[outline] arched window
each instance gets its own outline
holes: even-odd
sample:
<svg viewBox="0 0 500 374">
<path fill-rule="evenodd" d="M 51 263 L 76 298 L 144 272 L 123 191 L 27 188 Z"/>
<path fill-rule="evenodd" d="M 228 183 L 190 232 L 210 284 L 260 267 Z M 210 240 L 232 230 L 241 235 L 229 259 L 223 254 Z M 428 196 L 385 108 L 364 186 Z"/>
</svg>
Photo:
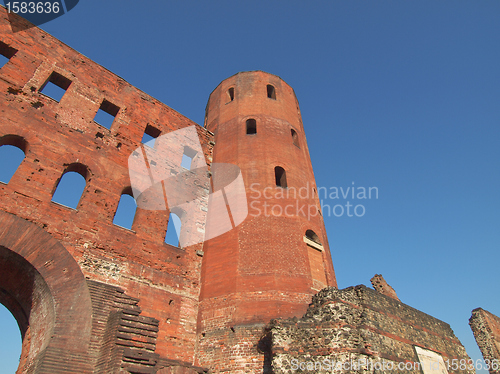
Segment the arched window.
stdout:
<svg viewBox="0 0 500 374">
<path fill-rule="evenodd" d="M 22 137 L 15 135 L 4 135 L 0 140 L 0 182 L 8 183 L 18 168 L 25 157 L 25 154 L 27 150 L 27 143 Z"/>
<path fill-rule="evenodd" d="M 297 132 L 293 129 L 291 129 L 291 133 L 293 144 L 298 147 L 299 147 L 299 141 Z"/>
<path fill-rule="evenodd" d="M 127 229 L 132 229 L 132 227 L 137 207 L 136 202 L 132 195 L 132 191 L 130 187 L 128 187 L 123 190 L 113 221 L 113 224 L 120 226 Z"/>
<path fill-rule="evenodd" d="M 308 245 L 312 247 L 321 251 L 323 251 L 323 246 L 318 236 L 315 232 L 311 230 L 307 230 L 304 237 L 304 242 Z"/>
<path fill-rule="evenodd" d="M 277 166 L 274 170 L 275 170 L 275 176 L 276 186 L 284 188 L 287 188 L 287 186 L 286 171 L 281 167 Z"/>
<path fill-rule="evenodd" d="M 171 212 L 169 217 L 166 235 L 165 239 L 165 243 L 174 246 L 179 247 L 179 241 L 181 230 L 181 220 L 179 216 L 175 213 Z"/>
<path fill-rule="evenodd" d="M 267 86 L 267 97 L 272 99 L 276 100 L 276 92 L 275 87 L 269 84 Z"/>
<path fill-rule="evenodd" d="M 246 122 L 246 134 L 248 135 L 252 135 L 257 133 L 256 122 L 256 120 L 254 119 L 248 119 Z"/>
<path fill-rule="evenodd" d="M 228 94 L 229 102 L 232 102 L 234 99 L 234 87 L 230 87 L 232 88 L 229 88 L 227 92 Z"/>
<path fill-rule="evenodd" d="M 73 163 L 67 167 L 57 184 L 57 186 L 53 195 L 52 201 L 71 208 L 76 209 L 85 188 L 88 175 L 88 170 L 86 166 L 78 163 Z"/>
</svg>

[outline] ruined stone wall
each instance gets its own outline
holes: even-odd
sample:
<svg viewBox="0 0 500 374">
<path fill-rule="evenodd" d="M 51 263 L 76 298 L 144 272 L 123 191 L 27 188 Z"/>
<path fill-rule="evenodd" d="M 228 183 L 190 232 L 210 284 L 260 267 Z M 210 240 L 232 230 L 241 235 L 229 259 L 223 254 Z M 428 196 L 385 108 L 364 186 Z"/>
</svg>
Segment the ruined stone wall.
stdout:
<svg viewBox="0 0 500 374">
<path fill-rule="evenodd" d="M 337 372 L 374 372 L 381 373 L 408 372 L 421 373 L 420 368 L 412 363 L 420 363 L 416 350 L 420 347 L 441 355 L 444 361 L 455 359 L 469 359 L 463 347 L 447 324 L 364 286 L 357 286 L 340 290 L 329 288 L 323 290 L 313 297 L 313 301 L 305 315 L 299 319 L 275 320 L 271 325 L 270 331 L 272 344 L 272 367 L 274 373 L 285 373 L 300 372 L 298 364 L 302 362 L 303 372 L 326 373 L 331 371 L 328 365 L 335 366 L 339 362 L 345 366 Z M 467 370 L 448 370 L 454 373 L 473 373 Z"/>
<path fill-rule="evenodd" d="M 127 163 L 129 155 L 139 147 L 147 126 L 154 128 L 161 134 L 194 125 L 192 121 L 134 87 L 121 78 L 36 27 L 14 34 L 4 8 L 0 7 L 0 52 L 11 58 L 0 70 L 0 144 L 15 145 L 25 151 L 25 158 L 8 184 L 0 183 L 0 209 L 39 226 L 63 245 L 79 265 L 86 278 L 119 287 L 138 302 L 144 316 L 156 319 L 158 323 L 158 333 L 155 352 L 161 357 L 193 363 L 194 357 L 201 260 L 201 244 L 186 248 L 178 248 L 164 243 L 169 211 L 137 210 L 131 231 L 115 225 L 113 220 L 121 195 L 130 185 Z M 75 210 L 50 201 L 63 173 L 74 167 L 86 178 L 85 190 Z M 48 80 L 55 76 L 70 84 L 59 102 L 40 92 Z M 118 110 L 109 129 L 93 121 L 96 112 L 105 105 Z M 196 126 L 207 164 L 211 162 L 212 135 L 200 126 Z"/>
<path fill-rule="evenodd" d="M 491 365 L 490 372 L 492 374 L 500 374 L 500 318 L 489 312 L 480 308 L 472 310 L 472 315 L 469 322 L 477 343 L 486 362 L 492 363 L 495 360 L 497 360 L 495 365 Z"/>
</svg>

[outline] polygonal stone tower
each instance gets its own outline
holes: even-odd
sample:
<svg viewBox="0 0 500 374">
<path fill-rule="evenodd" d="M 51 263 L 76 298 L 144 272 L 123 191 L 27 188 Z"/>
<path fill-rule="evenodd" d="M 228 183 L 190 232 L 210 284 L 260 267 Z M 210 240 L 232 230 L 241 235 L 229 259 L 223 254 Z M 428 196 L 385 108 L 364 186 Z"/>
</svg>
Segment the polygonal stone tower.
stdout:
<svg viewBox="0 0 500 374">
<path fill-rule="evenodd" d="M 319 200 L 297 99 L 292 88 L 279 77 L 260 71 L 237 73 L 220 83 L 210 96 L 206 111 L 205 127 L 215 135 L 213 163 L 232 163 L 240 168 L 245 185 L 248 207 L 248 216 L 243 222 L 224 234 L 205 242 L 203 259 L 198 327 L 201 338 L 200 364 L 219 370 L 241 370 L 237 362 L 239 357 L 252 355 L 252 348 L 262 336 L 262 326 L 273 318 L 299 316 L 305 312 L 313 294 L 327 286 L 337 287 Z M 211 349 L 205 349 L 218 338 L 221 343 Z M 257 355 L 254 361 L 262 369 L 262 358 Z M 232 202 L 226 201 L 229 208 Z"/>
</svg>

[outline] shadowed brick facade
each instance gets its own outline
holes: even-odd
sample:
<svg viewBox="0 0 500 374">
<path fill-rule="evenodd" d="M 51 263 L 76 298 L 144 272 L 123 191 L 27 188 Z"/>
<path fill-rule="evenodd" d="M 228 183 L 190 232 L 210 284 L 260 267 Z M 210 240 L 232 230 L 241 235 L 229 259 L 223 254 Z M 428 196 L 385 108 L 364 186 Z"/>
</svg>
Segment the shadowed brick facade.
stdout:
<svg viewBox="0 0 500 374">
<path fill-rule="evenodd" d="M 417 361 L 416 346 L 438 353 L 444 358 L 468 358 L 448 325 L 401 303 L 392 288 L 378 275 L 374 280 L 375 291 L 362 286 L 338 290 L 298 103 L 292 88 L 277 76 L 258 71 L 237 74 L 221 82 L 209 97 L 203 128 L 36 27 L 23 27 L 24 20 L 12 16 L 12 28 L 4 9 L 0 7 L 0 53 L 10 60 L 0 69 L 0 145 L 13 145 L 26 155 L 9 183 L 0 183 L 0 301 L 16 317 L 24 340 L 18 373 L 237 373 L 290 372 L 286 362 L 292 357 L 333 356 L 345 359 L 361 356 L 374 360 Z M 137 209 L 131 230 L 112 224 L 122 194 L 131 193 L 127 158 L 140 147 L 144 132 L 157 136 L 195 125 L 206 164 L 229 163 L 239 166 L 248 198 L 248 217 L 233 229 L 206 242 L 182 248 L 164 243 L 170 211 Z M 86 180 L 84 190 L 75 210 L 51 201 L 61 179 L 68 172 L 76 172 Z M 48 81 L 66 90 L 59 102 L 41 93 Z M 100 108 L 115 118 L 107 129 L 93 120 Z M 181 162 L 176 151 L 166 152 L 170 162 Z"/>
</svg>

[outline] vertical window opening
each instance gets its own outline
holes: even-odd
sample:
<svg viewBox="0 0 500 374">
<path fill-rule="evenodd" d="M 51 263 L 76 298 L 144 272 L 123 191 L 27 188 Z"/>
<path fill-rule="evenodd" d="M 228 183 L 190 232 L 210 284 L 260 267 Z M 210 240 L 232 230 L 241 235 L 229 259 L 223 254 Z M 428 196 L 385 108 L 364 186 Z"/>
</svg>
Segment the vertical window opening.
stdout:
<svg viewBox="0 0 500 374">
<path fill-rule="evenodd" d="M 276 94 L 275 87 L 271 85 L 267 85 L 267 97 L 272 99 L 276 100 Z"/>
<path fill-rule="evenodd" d="M 53 196 L 52 201 L 70 208 L 76 209 L 80 200 L 86 185 L 86 181 L 88 174 L 87 168 L 81 164 L 76 163 L 69 165 L 59 180 Z"/>
<path fill-rule="evenodd" d="M 257 133 L 256 122 L 256 120 L 254 119 L 248 119 L 246 122 L 246 134 L 248 135 L 252 135 Z"/>
<path fill-rule="evenodd" d="M 277 166 L 276 168 L 275 166 L 275 174 L 276 186 L 284 188 L 287 188 L 287 186 L 286 171 L 281 167 Z"/>
<path fill-rule="evenodd" d="M 191 170 L 192 158 L 185 154 L 183 154 L 181 163 L 181 167 L 186 168 L 184 169 Z"/>
<path fill-rule="evenodd" d="M 99 108 L 94 118 L 94 121 L 105 128 L 110 129 L 112 124 L 120 109 L 119 107 L 104 99 Z"/>
<path fill-rule="evenodd" d="M 8 184 L 24 159 L 27 149 L 27 143 L 22 137 L 15 135 L 7 135 L 0 138 L 0 181 Z"/>
<path fill-rule="evenodd" d="M 17 51 L 17 50 L 13 48 L 2 42 L 0 42 L 0 68 L 1 68 L 14 56 Z"/>
<path fill-rule="evenodd" d="M 113 221 L 113 224 L 131 230 L 133 223 L 137 207 L 136 202 L 132 195 L 132 191 L 130 187 L 128 187 L 123 190 Z"/>
<path fill-rule="evenodd" d="M 229 102 L 232 102 L 234 99 L 234 87 L 232 87 L 228 89 L 227 94 L 228 92 Z"/>
<path fill-rule="evenodd" d="M 185 168 L 183 169 L 191 170 L 192 162 L 197 152 L 188 147 L 185 147 L 184 150 L 183 157 L 182 155 L 181 167 Z"/>
<path fill-rule="evenodd" d="M 291 129 L 291 133 L 293 144 L 298 147 L 299 147 L 299 143 L 298 136 L 297 132 L 293 129 Z"/>
<path fill-rule="evenodd" d="M 165 243 L 174 246 L 179 247 L 179 241 L 181 230 L 181 221 L 180 217 L 176 214 L 171 212 L 169 217 L 166 235 L 165 239 Z"/>
<path fill-rule="evenodd" d="M 49 78 L 43 86 L 41 87 L 40 92 L 58 102 L 60 102 L 62 98 L 71 84 L 71 80 L 67 78 L 56 72 L 52 72 Z"/>
<path fill-rule="evenodd" d="M 141 142 L 146 145 L 152 148 L 154 148 L 155 140 L 160 136 L 161 132 L 160 130 L 148 124 L 145 129 L 142 140 Z"/>
</svg>

